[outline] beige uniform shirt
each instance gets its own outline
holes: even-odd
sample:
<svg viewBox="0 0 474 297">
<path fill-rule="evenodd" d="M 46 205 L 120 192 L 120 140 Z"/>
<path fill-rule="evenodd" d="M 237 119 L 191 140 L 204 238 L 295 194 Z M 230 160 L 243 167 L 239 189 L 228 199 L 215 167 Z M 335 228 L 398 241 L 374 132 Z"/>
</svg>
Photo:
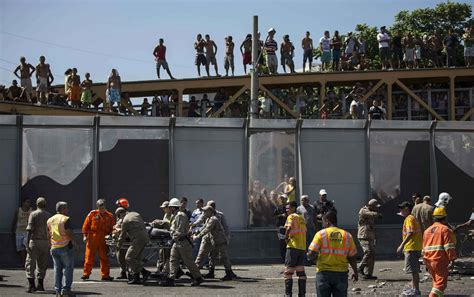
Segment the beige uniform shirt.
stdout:
<svg viewBox="0 0 474 297">
<path fill-rule="evenodd" d="M 122 224 L 121 232 L 119 238 L 119 247 L 126 238 L 130 238 L 131 241 L 138 239 L 149 241 L 148 234 L 145 227 L 145 224 L 140 214 L 133 212 L 128 212 L 124 218 Z"/>
<path fill-rule="evenodd" d="M 27 225 L 26 230 L 32 232 L 31 239 L 34 240 L 48 240 L 49 238 L 47 223 L 48 219 L 52 216 L 49 212 L 43 209 L 37 209 L 30 214 Z"/>
<path fill-rule="evenodd" d="M 425 230 L 433 224 L 433 215 L 434 207 L 426 203 L 422 203 L 415 205 L 412 210 L 412 215 L 417 219 L 421 226 L 423 231 Z"/>
<path fill-rule="evenodd" d="M 207 220 L 204 226 L 201 230 L 197 235 L 197 236 L 201 238 L 206 235 L 210 234 L 212 242 L 216 245 L 227 244 L 227 236 L 221 223 L 219 219 L 216 215 L 214 215 L 207 219 Z"/>
<path fill-rule="evenodd" d="M 375 239 L 375 231 L 374 227 L 375 223 L 375 219 L 380 215 L 377 212 L 373 211 L 371 211 L 367 206 L 363 206 L 359 212 L 358 231 L 358 235 L 356 236 L 360 239 L 364 239 L 371 240 Z"/>
</svg>

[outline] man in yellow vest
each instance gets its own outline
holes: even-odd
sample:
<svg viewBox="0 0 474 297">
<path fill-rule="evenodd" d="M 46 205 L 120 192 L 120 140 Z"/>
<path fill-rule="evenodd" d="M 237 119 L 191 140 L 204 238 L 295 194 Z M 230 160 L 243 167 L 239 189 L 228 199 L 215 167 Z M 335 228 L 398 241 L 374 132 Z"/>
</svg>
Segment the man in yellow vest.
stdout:
<svg viewBox="0 0 474 297">
<path fill-rule="evenodd" d="M 404 290 L 403 294 L 408 296 L 415 295 L 420 295 L 419 286 L 419 277 L 420 267 L 419 258 L 421 257 L 422 243 L 422 232 L 420 224 L 415 217 L 411 214 L 412 206 L 409 202 L 405 201 L 398 205 L 400 212 L 399 214 L 405 218 L 403 226 L 402 235 L 403 240 L 397 250 L 398 253 L 404 253 L 405 259 L 405 273 L 412 275 L 412 288 Z"/>
<path fill-rule="evenodd" d="M 434 223 L 423 233 L 423 255 L 426 266 L 433 279 L 433 285 L 429 297 L 435 297 L 444 296 L 444 291 L 447 287 L 449 271 L 449 266 L 452 265 L 456 257 L 455 245 L 453 232 L 451 230 L 447 225 L 446 220 L 447 216 L 445 208 L 438 207 L 433 211 Z"/>
<path fill-rule="evenodd" d="M 356 260 L 357 250 L 352 235 L 348 232 L 337 227 L 337 216 L 335 212 L 330 211 L 322 216 L 323 229 L 316 234 L 308 250 L 307 257 L 312 260 L 317 259 L 316 264 L 316 288 L 317 296 L 347 296 L 348 282 L 348 265 L 349 263 L 353 271 L 352 278 L 354 281 L 358 281 L 358 272 Z"/>
<path fill-rule="evenodd" d="M 56 204 L 56 215 L 48 219 L 47 223 L 51 246 L 51 253 L 54 265 L 55 281 L 55 288 L 56 296 L 67 296 L 71 295 L 71 286 L 73 281 L 74 259 L 74 249 L 78 247 L 73 236 L 73 230 L 70 219 L 68 216 L 68 203 L 61 201 Z M 65 281 L 64 287 L 62 281 L 64 275 Z"/>
<path fill-rule="evenodd" d="M 305 296 L 306 292 L 306 277 L 304 265 L 306 259 L 305 255 L 306 245 L 306 232 L 307 232 L 305 220 L 303 216 L 296 213 L 297 206 L 296 201 L 291 201 L 286 205 L 286 209 L 288 216 L 285 225 L 286 232 L 285 236 L 287 244 L 284 275 L 285 279 L 285 296 L 292 296 L 293 276 L 295 272 L 298 277 L 298 296 Z"/>
</svg>

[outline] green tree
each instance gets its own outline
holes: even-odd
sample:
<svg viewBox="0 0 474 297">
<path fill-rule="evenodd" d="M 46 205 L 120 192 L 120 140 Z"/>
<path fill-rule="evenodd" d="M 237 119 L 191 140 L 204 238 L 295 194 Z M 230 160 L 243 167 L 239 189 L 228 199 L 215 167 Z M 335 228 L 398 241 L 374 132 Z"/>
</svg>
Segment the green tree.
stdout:
<svg viewBox="0 0 474 297">
<path fill-rule="evenodd" d="M 355 36 L 359 42 L 362 38 L 365 42 L 366 46 L 366 56 L 370 59 L 370 64 L 366 66 L 371 70 L 380 69 L 380 63 L 378 45 L 377 36 L 378 32 L 378 28 L 374 26 L 370 26 L 365 23 L 363 24 L 357 24 L 355 28 Z"/>
</svg>

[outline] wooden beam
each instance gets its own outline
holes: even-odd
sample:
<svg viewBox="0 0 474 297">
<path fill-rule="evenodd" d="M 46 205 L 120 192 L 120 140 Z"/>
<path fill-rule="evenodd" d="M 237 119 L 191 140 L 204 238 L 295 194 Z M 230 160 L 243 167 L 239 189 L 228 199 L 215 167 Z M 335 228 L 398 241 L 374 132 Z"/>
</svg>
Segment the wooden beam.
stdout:
<svg viewBox="0 0 474 297">
<path fill-rule="evenodd" d="M 248 91 L 248 87 L 249 86 L 245 85 L 242 87 L 235 93 L 231 96 L 230 96 L 228 100 L 226 100 L 222 106 L 211 116 L 213 117 L 218 117 L 227 109 L 229 105 L 235 102 L 239 96 L 245 92 L 247 89 Z"/>
<path fill-rule="evenodd" d="M 324 105 L 324 101 L 326 100 L 326 84 L 325 82 L 321 82 L 320 85 L 320 94 L 319 99 L 320 97 L 318 104 L 319 102 L 319 110 L 321 110 L 322 109 Z"/>
<path fill-rule="evenodd" d="M 364 102 L 377 91 L 380 87 L 380 86 L 384 84 L 384 82 L 383 80 L 379 80 L 364 96 L 360 99 L 359 100 L 360 102 Z M 349 118 L 350 114 L 350 111 L 343 116 L 343 119 L 345 119 Z"/>
<path fill-rule="evenodd" d="M 409 96 L 415 100 L 430 113 L 437 119 L 441 121 L 442 121 L 446 120 L 437 113 L 423 100 L 411 90 L 404 84 L 400 81 L 397 79 L 396 78 L 395 82 L 400 88 L 406 92 Z"/>
<path fill-rule="evenodd" d="M 468 111 L 468 112 L 464 114 L 462 118 L 461 117 L 460 121 L 465 121 L 469 119 L 473 114 L 474 116 L 474 107 L 472 108 Z"/>
<path fill-rule="evenodd" d="M 393 90 L 393 84 L 394 83 L 390 82 L 388 83 L 387 84 L 387 118 L 388 120 L 392 120 L 393 114 L 393 96 L 392 92 Z"/>
<path fill-rule="evenodd" d="M 265 92 L 267 92 L 268 96 L 276 103 L 291 115 L 296 119 L 298 117 L 297 113 L 296 113 L 285 104 L 269 90 L 261 84 L 260 83 L 259 89 Z"/>
<path fill-rule="evenodd" d="M 456 120 L 455 113 L 455 100 L 456 102 L 455 93 L 455 76 L 450 76 L 449 79 L 450 83 L 449 88 L 450 88 L 449 105 L 449 120 L 454 121 Z"/>
</svg>

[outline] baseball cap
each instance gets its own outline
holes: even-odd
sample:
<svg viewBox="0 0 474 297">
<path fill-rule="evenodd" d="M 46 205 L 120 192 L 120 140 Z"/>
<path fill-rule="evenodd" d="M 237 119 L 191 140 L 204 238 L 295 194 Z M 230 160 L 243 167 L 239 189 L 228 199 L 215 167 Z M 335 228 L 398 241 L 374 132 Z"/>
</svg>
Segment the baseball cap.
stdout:
<svg viewBox="0 0 474 297">
<path fill-rule="evenodd" d="M 160 208 L 164 208 L 169 206 L 169 201 L 164 201 L 160 207 Z"/>
<path fill-rule="evenodd" d="M 327 193 L 325 189 L 321 189 L 319 192 L 319 195 L 327 195 Z"/>
<path fill-rule="evenodd" d="M 378 203 L 377 199 L 371 199 L 368 203 L 368 205 L 378 207 L 382 206 Z"/>
<path fill-rule="evenodd" d="M 403 202 L 398 205 L 399 210 L 400 209 L 407 208 L 405 207 L 411 208 L 411 204 L 407 201 L 405 201 Z"/>
<path fill-rule="evenodd" d="M 309 196 L 307 195 L 302 195 L 300 199 L 308 199 L 309 201 Z"/>
<path fill-rule="evenodd" d="M 212 206 L 208 205 L 202 208 L 203 211 L 211 210 L 215 210 L 214 209 Z"/>
<path fill-rule="evenodd" d="M 288 199 L 288 198 L 287 194 L 281 194 L 278 196 L 286 199 Z"/>
<path fill-rule="evenodd" d="M 215 201 L 214 200 L 210 200 L 207 202 L 207 206 L 212 206 L 210 205 L 215 204 Z"/>
<path fill-rule="evenodd" d="M 268 33 L 272 32 L 276 32 L 276 31 L 272 26 L 268 31 Z"/>
</svg>

